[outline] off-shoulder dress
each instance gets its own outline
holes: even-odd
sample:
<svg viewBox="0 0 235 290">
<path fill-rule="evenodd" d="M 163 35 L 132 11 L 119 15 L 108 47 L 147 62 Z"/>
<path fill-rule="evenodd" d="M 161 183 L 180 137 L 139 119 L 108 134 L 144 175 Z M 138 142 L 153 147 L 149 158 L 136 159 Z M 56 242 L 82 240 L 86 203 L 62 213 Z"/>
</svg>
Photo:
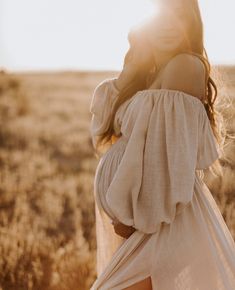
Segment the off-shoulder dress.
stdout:
<svg viewBox="0 0 235 290">
<path fill-rule="evenodd" d="M 120 290 L 146 278 L 151 277 L 153 290 L 235 290 L 235 244 L 231 234 L 212 195 L 203 180 L 203 170 L 209 167 L 219 158 L 221 153 L 215 138 L 203 103 L 193 96 L 181 91 L 166 89 L 146 89 L 138 92 L 120 106 L 115 116 L 114 125 L 116 134 L 121 136 L 115 143 L 110 145 L 100 159 L 96 171 L 94 181 L 97 251 L 97 277 L 90 290 Z M 95 146 L 99 136 L 107 127 L 110 120 L 110 113 L 119 92 L 114 83 L 115 78 L 108 78 L 99 83 L 94 91 L 90 105 L 91 118 L 90 131 L 93 144 Z M 127 239 L 116 234 L 110 221 L 115 217 L 124 224 L 134 226 L 137 230 Z"/>
</svg>

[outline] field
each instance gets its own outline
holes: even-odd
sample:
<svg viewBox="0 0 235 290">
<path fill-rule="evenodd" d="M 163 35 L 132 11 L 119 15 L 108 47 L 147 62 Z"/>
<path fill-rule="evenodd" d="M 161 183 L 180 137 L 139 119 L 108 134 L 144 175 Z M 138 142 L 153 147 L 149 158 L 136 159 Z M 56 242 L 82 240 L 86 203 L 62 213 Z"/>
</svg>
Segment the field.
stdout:
<svg viewBox="0 0 235 290">
<path fill-rule="evenodd" d="M 0 290 L 85 290 L 89 288 L 96 277 L 95 267 L 96 257 L 95 222 L 93 190 L 93 181 L 95 169 L 98 163 L 93 152 L 89 131 L 89 125 L 90 119 L 89 106 L 94 87 L 105 78 L 115 76 L 119 72 L 48 72 L 26 73 L 9 73 L 2 71 L 0 75 Z M 205 180 L 219 206 L 230 231 L 235 239 L 235 141 L 226 146 L 226 155 L 227 159 L 223 161 L 223 178 L 213 178 L 210 172 L 205 172 Z M 223 77 L 221 91 L 221 97 L 226 93 L 231 97 L 231 103 L 223 112 L 230 133 L 235 133 L 234 109 L 235 91 L 235 67 L 219 67 Z"/>
</svg>

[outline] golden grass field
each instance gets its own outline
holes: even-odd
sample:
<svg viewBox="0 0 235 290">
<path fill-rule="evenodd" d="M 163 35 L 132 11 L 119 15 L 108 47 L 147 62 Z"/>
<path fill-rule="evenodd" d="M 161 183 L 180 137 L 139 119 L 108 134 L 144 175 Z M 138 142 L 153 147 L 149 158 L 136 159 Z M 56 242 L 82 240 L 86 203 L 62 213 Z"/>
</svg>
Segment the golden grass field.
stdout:
<svg viewBox="0 0 235 290">
<path fill-rule="evenodd" d="M 95 220 L 93 189 L 93 179 L 98 160 L 95 158 L 89 133 L 89 127 L 90 117 L 89 106 L 94 88 L 101 81 L 106 78 L 115 76 L 119 72 L 73 72 L 9 73 L 2 71 L 0 75 L 0 290 L 88 290 L 96 277 L 95 265 L 96 261 Z M 221 210 L 224 218 L 235 239 L 235 145 L 232 141 L 226 148 L 227 161 L 223 163 L 223 178 L 212 178 L 210 172 L 205 172 L 205 180 Z M 225 80 L 224 85 L 233 102 L 222 112 L 228 122 L 229 132 L 235 132 L 234 110 L 235 78 L 235 67 L 221 67 Z"/>
</svg>

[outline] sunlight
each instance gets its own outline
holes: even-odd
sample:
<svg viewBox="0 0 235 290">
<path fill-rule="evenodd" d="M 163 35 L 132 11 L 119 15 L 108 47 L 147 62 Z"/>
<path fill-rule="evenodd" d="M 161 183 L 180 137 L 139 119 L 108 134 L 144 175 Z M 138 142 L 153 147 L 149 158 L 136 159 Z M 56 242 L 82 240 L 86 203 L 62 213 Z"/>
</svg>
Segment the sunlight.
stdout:
<svg viewBox="0 0 235 290">
<path fill-rule="evenodd" d="M 125 24 L 126 28 L 130 29 L 130 28 L 134 26 L 139 25 L 144 22 L 148 19 L 154 14 L 158 13 L 159 11 L 159 7 L 156 0 L 147 0 L 149 1 L 143 0 L 137 0 L 139 1 L 134 0 L 130 0 L 125 3 L 130 7 L 126 7 L 127 11 L 131 11 L 132 12 L 128 14 L 128 18 L 125 18 L 126 23 Z"/>
<path fill-rule="evenodd" d="M 1 18 L 0 57 L 0 66 L 16 70 L 29 69 L 59 69 L 63 68 L 70 69 L 121 69 L 124 56 L 129 46 L 127 38 L 128 32 L 133 26 L 140 24 L 152 15 L 161 12 L 159 5 L 160 0 L 120 0 L 116 1 L 104 0 L 96 1 L 92 0 L 80 1 L 73 0 L 69 2 L 65 0 L 44 0 L 38 1 L 24 0 L 20 1 L 10 0 L 2 0 L 0 7 Z M 221 0 L 199 0 L 203 17 L 205 37 L 205 46 L 212 62 L 217 63 L 234 63 L 235 40 L 231 35 L 231 29 L 234 25 L 235 1 L 227 1 L 226 6 Z"/>
</svg>

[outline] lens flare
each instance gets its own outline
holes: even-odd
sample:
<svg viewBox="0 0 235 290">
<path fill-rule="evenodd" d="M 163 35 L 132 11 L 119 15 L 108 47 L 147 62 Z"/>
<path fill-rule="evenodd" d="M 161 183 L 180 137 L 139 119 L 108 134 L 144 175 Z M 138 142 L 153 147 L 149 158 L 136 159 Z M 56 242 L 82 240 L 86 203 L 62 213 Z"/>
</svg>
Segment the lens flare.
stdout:
<svg viewBox="0 0 235 290">
<path fill-rule="evenodd" d="M 138 21 L 136 21 L 132 27 L 133 28 L 139 29 L 143 30 L 144 34 L 146 32 L 145 29 L 149 30 L 148 29 L 148 27 L 152 25 L 152 22 L 156 20 L 156 19 L 160 13 L 160 2 L 157 0 L 151 0 L 147 3 L 149 3 L 149 8 L 148 13 L 145 14 L 144 17 L 139 17 Z M 146 5 L 146 1 L 145 4 L 143 5 Z"/>
<path fill-rule="evenodd" d="M 130 11 L 130 13 L 128 17 L 128 21 L 129 23 L 127 25 L 129 28 L 141 25 L 142 24 L 149 20 L 150 18 L 160 12 L 158 1 L 152 0 L 148 1 L 144 0 L 135 1 L 137 0 L 132 0 L 129 2 L 133 2 L 133 5 L 130 5 L 134 8 Z"/>
</svg>

